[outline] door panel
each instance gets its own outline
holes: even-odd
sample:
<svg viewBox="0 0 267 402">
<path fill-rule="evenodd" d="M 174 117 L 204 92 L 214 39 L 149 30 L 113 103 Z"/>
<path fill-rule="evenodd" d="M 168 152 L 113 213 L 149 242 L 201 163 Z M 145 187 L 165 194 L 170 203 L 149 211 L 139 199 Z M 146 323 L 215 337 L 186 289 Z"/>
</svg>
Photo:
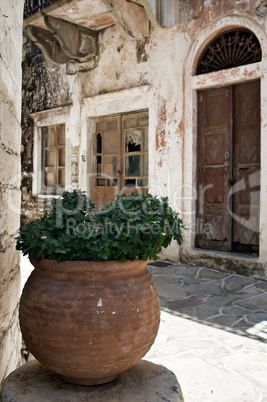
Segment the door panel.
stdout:
<svg viewBox="0 0 267 402">
<path fill-rule="evenodd" d="M 260 81 L 254 81 L 242 84 L 234 87 L 234 139 L 234 176 L 233 211 L 233 242 L 254 246 L 259 244 L 259 215 L 260 175 Z"/>
<path fill-rule="evenodd" d="M 213 89 L 199 92 L 198 97 L 198 221 L 198 227 L 206 230 L 196 235 L 196 246 L 204 248 L 230 251 L 233 245 L 249 245 L 257 248 L 259 243 L 260 167 L 260 80 L 218 89 Z"/>
<path fill-rule="evenodd" d="M 231 167 L 232 147 L 231 143 L 232 121 L 232 89 L 228 87 L 199 92 L 198 102 L 199 118 L 198 152 L 198 227 L 205 228 L 203 232 L 197 234 L 197 246 L 212 249 L 230 250 L 231 246 L 231 231 L 228 194 L 230 186 L 231 174 Z"/>
<path fill-rule="evenodd" d="M 95 163 L 94 171 L 96 172 L 93 191 L 91 196 L 93 201 L 96 201 L 98 208 L 102 208 L 107 204 L 114 200 L 116 192 L 118 193 L 119 180 L 118 173 L 120 160 L 118 152 L 119 142 L 119 134 L 120 122 L 118 116 L 113 116 L 109 118 L 96 120 L 95 125 L 94 147 Z"/>
</svg>

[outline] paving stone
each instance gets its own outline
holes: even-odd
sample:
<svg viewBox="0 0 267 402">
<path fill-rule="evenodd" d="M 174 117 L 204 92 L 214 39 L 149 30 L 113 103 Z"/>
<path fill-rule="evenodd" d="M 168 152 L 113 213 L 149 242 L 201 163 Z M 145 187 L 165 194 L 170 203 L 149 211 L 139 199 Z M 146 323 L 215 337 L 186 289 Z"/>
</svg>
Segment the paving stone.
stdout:
<svg viewBox="0 0 267 402">
<path fill-rule="evenodd" d="M 251 285 L 251 278 L 242 276 L 234 275 L 225 279 L 223 287 L 224 287 L 226 291 L 230 293 L 233 292 L 237 292 L 242 289 L 246 286 Z"/>
<path fill-rule="evenodd" d="M 157 286 L 168 284 L 174 284 L 179 287 L 180 287 L 184 284 L 183 280 L 179 278 L 175 278 L 171 276 L 165 275 L 158 275 L 154 276 L 153 274 L 154 280 Z"/>
<path fill-rule="evenodd" d="M 231 328 L 234 322 L 243 317 L 239 315 L 227 314 L 222 314 L 215 317 L 209 319 L 210 324 L 211 323 L 215 323 L 223 327 L 227 327 Z"/>
<path fill-rule="evenodd" d="M 199 277 L 205 279 L 209 280 L 212 279 L 221 279 L 225 278 L 230 275 L 228 274 L 222 273 L 222 272 L 210 269 L 205 268 L 201 268 L 201 269 L 199 273 Z"/>
<path fill-rule="evenodd" d="M 211 295 L 224 295 L 224 294 L 221 289 L 220 285 L 209 282 L 210 283 L 204 282 L 198 283 L 198 286 L 196 286 L 196 283 L 191 284 L 187 282 L 187 284 L 185 281 L 184 288 L 189 294 L 194 294 L 198 296 L 199 297 L 207 297 Z"/>
<path fill-rule="evenodd" d="M 260 282 L 258 282 L 254 283 L 254 286 L 258 289 L 262 291 L 263 291 L 267 292 L 267 280 L 266 282 L 264 281 Z"/>
<path fill-rule="evenodd" d="M 205 320 L 209 320 L 209 317 L 211 317 L 217 314 L 219 314 L 219 310 L 218 307 L 210 305 L 205 305 L 207 306 L 201 306 L 200 308 L 196 308 L 196 316 L 199 321 Z"/>
<path fill-rule="evenodd" d="M 265 294 L 258 296 L 249 298 L 247 299 L 236 301 L 235 304 L 242 307 L 247 308 L 256 312 L 261 311 L 266 311 L 267 305 L 267 294 Z"/>
<path fill-rule="evenodd" d="M 197 307 L 201 305 L 202 303 L 202 298 L 200 297 L 195 296 L 191 296 L 183 299 L 178 299 L 174 301 L 170 301 L 167 303 L 169 308 L 173 310 L 179 311 L 180 309 L 184 308 Z"/>
<path fill-rule="evenodd" d="M 249 323 L 250 322 L 256 324 L 260 322 L 265 321 L 267 322 L 267 311 L 263 312 L 251 312 L 247 315 Z"/>
<path fill-rule="evenodd" d="M 176 265 L 172 268 L 175 269 L 175 275 L 177 276 L 181 276 L 185 278 L 194 278 L 196 277 L 198 272 L 200 268 L 198 267 L 194 267 L 182 265 Z"/>
<path fill-rule="evenodd" d="M 229 306 L 230 308 L 231 302 L 232 304 L 235 299 L 233 297 L 226 295 L 218 295 L 214 294 L 216 295 L 209 296 L 206 298 L 205 303 L 206 304 L 214 306 L 218 308 L 218 309 L 222 309 L 226 306 Z"/>
<path fill-rule="evenodd" d="M 221 309 L 222 314 L 233 314 L 242 315 L 251 313 L 252 312 L 248 309 L 247 309 L 233 305 L 229 305 L 231 306 L 226 306 Z"/>
<path fill-rule="evenodd" d="M 165 299 L 174 300 L 178 298 L 184 298 L 188 297 L 188 293 L 184 290 L 178 287 L 178 286 L 174 284 L 170 284 L 158 285 L 157 283 L 157 287 L 159 295 L 159 296 L 165 298 Z"/>
</svg>

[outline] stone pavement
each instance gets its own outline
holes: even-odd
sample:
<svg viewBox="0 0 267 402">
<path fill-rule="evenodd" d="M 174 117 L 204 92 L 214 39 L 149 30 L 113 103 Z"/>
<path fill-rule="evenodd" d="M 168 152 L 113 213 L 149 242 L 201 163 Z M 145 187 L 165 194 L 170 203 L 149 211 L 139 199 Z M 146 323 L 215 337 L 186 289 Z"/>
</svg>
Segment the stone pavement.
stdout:
<svg viewBox="0 0 267 402">
<path fill-rule="evenodd" d="M 159 332 L 155 342 L 145 359 L 156 364 L 161 364 L 175 373 L 182 390 L 185 402 L 256 402 L 267 401 L 267 282 L 260 280 L 218 271 L 201 267 L 196 267 L 164 261 L 159 261 L 147 264 L 157 285 L 162 307 L 161 322 Z M 32 268 L 27 259 L 22 257 L 22 283 L 24 283 Z M 134 402 L 134 396 L 129 395 L 128 402 Z"/>
<path fill-rule="evenodd" d="M 186 402 L 208 401 L 225 402 L 254 402 L 267 401 L 267 282 L 260 280 L 210 269 L 159 261 L 148 265 L 157 285 L 162 307 L 161 323 L 159 332 L 155 342 L 145 358 L 155 363 L 162 364 L 175 373 L 179 382 Z"/>
</svg>

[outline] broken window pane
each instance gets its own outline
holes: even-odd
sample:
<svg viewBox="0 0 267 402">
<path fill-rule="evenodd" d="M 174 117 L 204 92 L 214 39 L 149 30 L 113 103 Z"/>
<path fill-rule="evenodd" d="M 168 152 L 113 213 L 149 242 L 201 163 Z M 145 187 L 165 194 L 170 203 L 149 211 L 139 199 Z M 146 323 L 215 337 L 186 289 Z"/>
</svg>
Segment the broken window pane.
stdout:
<svg viewBox="0 0 267 402">
<path fill-rule="evenodd" d="M 141 155 L 131 155 L 125 157 L 125 176 L 128 177 L 140 176 L 141 174 L 140 161 L 141 163 Z"/>
<path fill-rule="evenodd" d="M 101 153 L 102 151 L 102 137 L 101 133 L 98 133 L 97 136 L 97 153 Z"/>
<path fill-rule="evenodd" d="M 128 152 L 136 152 L 141 151 L 141 140 L 142 136 L 141 131 L 140 129 L 133 129 L 131 130 L 127 130 L 125 134 L 125 151 Z"/>
</svg>

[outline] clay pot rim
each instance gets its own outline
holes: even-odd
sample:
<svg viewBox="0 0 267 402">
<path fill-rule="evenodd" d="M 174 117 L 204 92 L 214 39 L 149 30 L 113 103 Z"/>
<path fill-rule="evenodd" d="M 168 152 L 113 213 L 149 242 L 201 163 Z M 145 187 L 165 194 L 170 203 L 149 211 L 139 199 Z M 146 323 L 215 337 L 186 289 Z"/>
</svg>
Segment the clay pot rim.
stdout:
<svg viewBox="0 0 267 402">
<path fill-rule="evenodd" d="M 83 272 L 83 273 L 88 272 L 94 273 L 101 272 L 115 272 L 113 273 L 125 272 L 135 270 L 143 270 L 147 265 L 149 260 L 145 260 L 147 261 L 137 259 L 133 260 L 127 260 L 124 262 L 120 262 L 116 260 L 98 261 L 88 260 L 84 260 L 80 261 L 74 260 L 75 261 L 70 260 L 59 262 L 57 260 L 43 259 L 39 261 L 34 260 L 30 260 L 35 269 L 43 271 L 51 271 L 64 273 L 65 271 L 74 273 Z"/>
</svg>

